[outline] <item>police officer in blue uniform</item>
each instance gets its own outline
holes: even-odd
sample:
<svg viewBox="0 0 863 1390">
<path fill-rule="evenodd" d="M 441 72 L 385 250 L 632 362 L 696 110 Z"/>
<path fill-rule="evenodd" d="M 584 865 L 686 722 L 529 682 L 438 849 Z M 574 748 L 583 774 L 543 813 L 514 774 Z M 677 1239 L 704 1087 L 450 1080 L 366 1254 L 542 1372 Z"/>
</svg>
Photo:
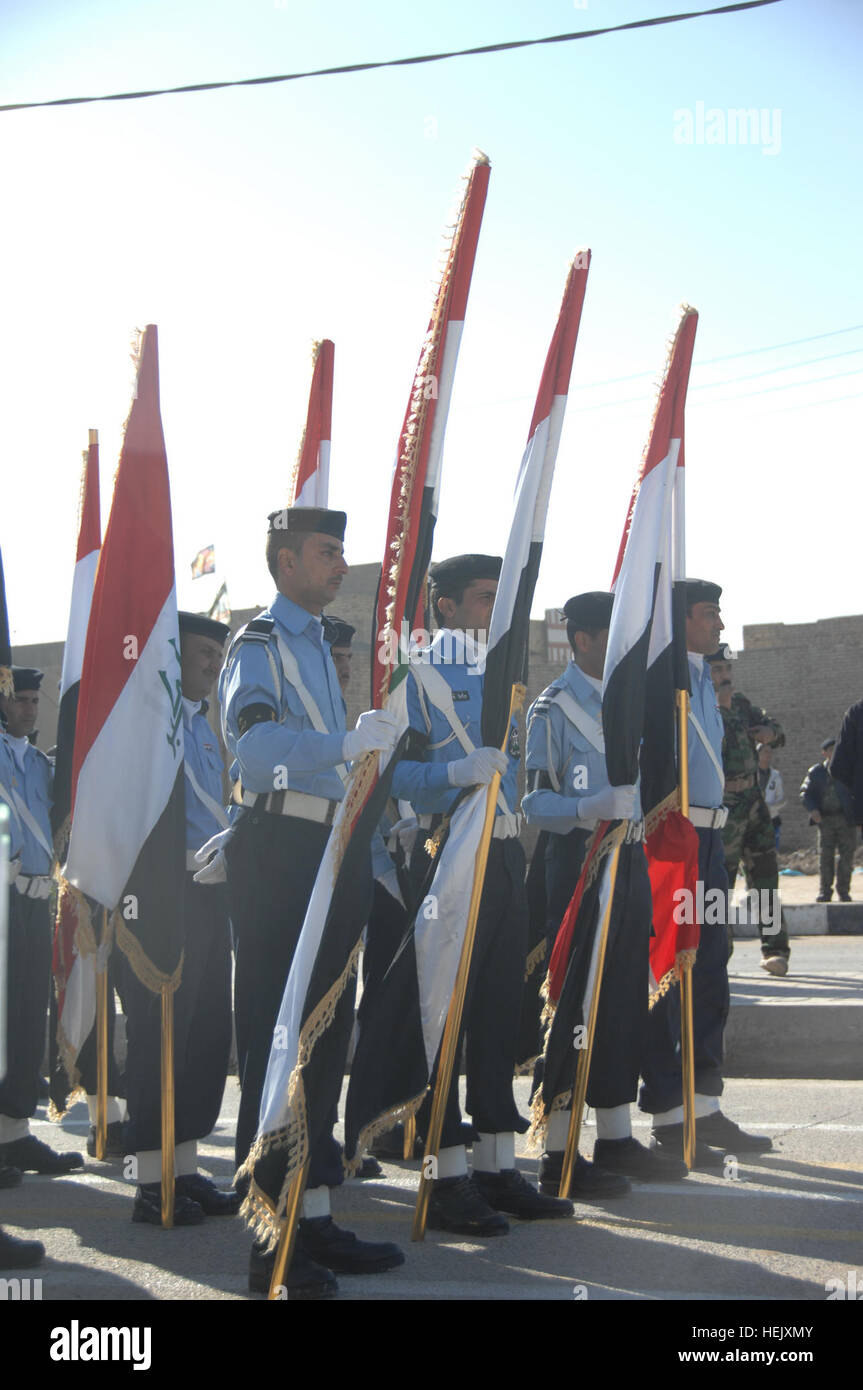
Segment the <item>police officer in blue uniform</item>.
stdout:
<svg viewBox="0 0 863 1390">
<path fill-rule="evenodd" d="M 227 892 L 224 883 L 196 882 L 194 851 L 228 826 L 222 796 L 222 763 L 215 734 L 206 718 L 207 698 L 219 674 L 228 626 L 197 614 L 179 613 L 184 734 L 187 863 L 184 887 L 184 949 L 181 982 L 174 996 L 175 1097 L 175 1226 L 199 1225 L 206 1215 L 233 1215 L 240 1206 L 238 1193 L 222 1191 L 198 1171 L 197 1144 L 213 1130 L 219 1114 L 228 1067 L 231 1037 L 230 950 Z M 127 1054 L 126 1081 L 129 1115 L 125 1144 L 136 1154 L 138 1185 L 132 1220 L 160 1226 L 161 1132 L 161 1000 L 139 981 L 123 953 L 115 953 L 118 985 L 127 1016 Z"/>
<path fill-rule="evenodd" d="M 84 1165 L 80 1153 L 58 1153 L 30 1133 L 29 1119 L 37 1110 L 50 990 L 52 937 L 51 896 L 54 857 L 50 824 L 53 772 L 49 759 L 31 741 L 38 719 L 39 693 L 43 672 L 32 668 L 13 667 L 14 694 L 0 698 L 6 728 L 0 736 L 3 754 L 0 764 L 0 798 L 9 806 L 13 853 L 20 865 L 10 896 L 7 990 L 7 1073 L 0 1083 L 0 1164 L 45 1174 L 65 1174 Z"/>
<path fill-rule="evenodd" d="M 231 773 L 243 808 L 225 850 L 232 919 L 237 937 L 235 1008 L 239 1067 L 242 1092 L 236 1143 L 237 1167 L 244 1162 L 256 1133 L 263 1084 L 280 1005 L 308 903 L 339 801 L 343 798 L 347 763 L 371 751 L 391 751 L 398 733 L 396 718 L 386 711 L 365 711 L 352 731 L 346 730 L 345 705 L 320 614 L 335 599 L 347 569 L 343 552 L 346 514 L 326 509 L 294 507 L 270 515 L 266 552 L 268 566 L 278 591 L 271 606 L 237 635 L 229 651 L 219 684 L 226 743 L 235 760 Z M 295 1254 L 287 1279 L 290 1297 L 321 1297 L 336 1290 L 332 1273 L 378 1272 L 402 1264 L 404 1256 L 394 1244 L 359 1242 L 352 1233 L 338 1229 L 330 1217 L 329 1190 L 344 1181 L 340 1147 L 331 1136 L 311 1156 Z M 267 1291 L 273 1259 L 256 1243 L 250 1259 L 250 1288 Z M 371 865 L 367 882 L 356 887 L 371 898 Z"/>
<path fill-rule="evenodd" d="M 409 722 L 426 739 L 423 761 L 400 761 L 393 778 L 393 796 L 411 802 L 421 830 L 432 834 L 463 788 L 489 784 L 497 771 L 503 775 L 478 919 L 462 1025 L 466 1038 L 467 1106 L 473 1125 L 472 1176 L 468 1176 L 456 1073 L 447 1100 L 435 1183 L 429 1205 L 429 1227 L 482 1236 L 503 1234 L 509 1229 L 504 1213 L 527 1219 L 570 1216 L 572 1203 L 540 1194 L 515 1167 L 515 1134 L 528 1128 L 517 1111 L 512 1090 L 522 992 L 527 929 L 524 853 L 520 844 L 516 780 L 520 754 L 514 722 L 507 753 L 480 745 L 485 641 L 501 568 L 500 557 L 472 554 L 453 557 L 430 567 L 432 608 L 439 630 L 424 655 L 413 664 L 408 678 L 407 701 Z M 411 858 L 411 878 L 419 886 L 427 875 L 429 862 L 420 833 Z M 428 1116 L 421 1109 L 417 1126 L 422 1132 Z"/>
<path fill-rule="evenodd" d="M 573 1174 L 573 1196 L 586 1197 L 617 1195 L 628 1190 L 628 1177 L 643 1181 L 669 1181 L 687 1175 L 680 1160 L 651 1152 L 632 1138 L 630 1104 L 635 1101 L 648 1021 L 648 976 L 652 902 L 644 850 L 639 787 L 609 785 L 602 727 L 602 679 L 613 601 L 611 592 L 587 592 L 568 600 L 563 609 L 573 656 L 562 675 L 541 694 L 529 711 L 527 741 L 527 792 L 521 803 L 528 822 L 549 833 L 546 846 L 547 959 L 581 873 L 587 846 L 599 820 L 623 819 L 629 821 L 628 837 L 620 852 L 586 1100 L 596 1111 L 597 1135 L 593 1155 L 595 1169 L 581 1161 Z M 568 1110 L 551 1114 L 540 1175 L 543 1191 L 557 1191 L 569 1124 Z M 590 942 L 574 941 L 573 953 L 589 949 Z"/>
<path fill-rule="evenodd" d="M 687 611 L 686 630 L 691 691 L 688 741 L 689 815 L 699 839 L 698 875 L 704 886 L 705 899 L 712 888 L 727 894 L 728 885 L 721 831 L 726 819 L 722 757 L 723 725 L 707 657 L 717 650 L 724 626 L 720 614 L 721 587 L 707 580 L 686 580 Z M 693 1002 L 696 1134 L 695 1167 L 723 1167 L 725 1152 L 750 1151 L 756 1141 L 762 1151 L 770 1140 L 747 1134 L 721 1112 L 723 1035 L 729 1009 L 726 924 L 702 923 L 693 976 Z M 681 1158 L 683 1150 L 683 1117 L 680 1042 L 680 1008 L 679 989 L 668 990 L 651 1009 L 639 1106 L 653 1116 L 653 1145 L 661 1151 Z"/>
</svg>

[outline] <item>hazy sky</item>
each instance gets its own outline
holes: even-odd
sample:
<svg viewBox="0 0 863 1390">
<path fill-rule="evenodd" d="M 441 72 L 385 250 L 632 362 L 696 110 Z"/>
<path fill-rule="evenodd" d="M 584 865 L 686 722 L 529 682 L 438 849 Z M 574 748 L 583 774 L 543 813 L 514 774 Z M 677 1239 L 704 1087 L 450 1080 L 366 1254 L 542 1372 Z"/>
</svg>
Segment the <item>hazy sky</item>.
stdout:
<svg viewBox="0 0 863 1390">
<path fill-rule="evenodd" d="M 235 608 L 268 603 L 272 587 L 262 559 L 267 512 L 284 503 L 306 409 L 312 340 L 328 335 L 336 341 L 331 503 L 348 511 L 348 562 L 380 559 L 394 450 L 431 302 L 444 224 L 474 145 L 490 155 L 492 173 L 448 430 L 435 554 L 503 550 L 517 468 L 570 257 L 582 245 L 594 252 L 535 605 L 537 614 L 580 590 L 607 587 L 677 305 L 684 299 L 700 310 L 687 427 L 688 571 L 723 583 L 725 617 L 735 643 L 745 622 L 798 622 L 863 610 L 859 563 L 863 357 L 859 76 L 863 54 L 863 9 L 857 0 L 789 0 L 763 9 L 594 39 L 424 66 L 139 101 L 0 113 L 0 176 L 2 180 L 0 358 L 4 496 L 0 529 L 14 642 L 64 636 L 74 553 L 80 456 L 90 426 L 101 431 L 103 524 L 131 392 L 131 330 L 152 321 L 159 326 L 163 416 L 172 488 L 180 604 L 206 607 L 205 582 L 188 579 L 192 556 L 210 542 Z M 4 0 L 0 22 L 0 101 L 27 101 L 286 72 L 567 32 L 675 11 L 669 0 L 503 0 L 409 6 L 398 0 L 311 5 L 287 0 Z M 729 139 L 741 108 L 759 113 L 745 145 Z"/>
</svg>

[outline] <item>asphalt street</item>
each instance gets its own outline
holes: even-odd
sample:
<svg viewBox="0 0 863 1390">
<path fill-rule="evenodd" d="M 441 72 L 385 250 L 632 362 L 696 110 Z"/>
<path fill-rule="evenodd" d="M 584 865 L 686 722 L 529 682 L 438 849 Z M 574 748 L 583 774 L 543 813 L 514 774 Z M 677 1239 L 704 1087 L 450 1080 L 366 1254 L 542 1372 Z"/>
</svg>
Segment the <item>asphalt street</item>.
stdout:
<svg viewBox="0 0 863 1390">
<path fill-rule="evenodd" d="M 745 1128 L 771 1135 L 773 1152 L 753 1158 L 742 1156 L 723 1173 L 694 1173 L 677 1184 L 635 1186 L 628 1197 L 577 1206 L 574 1219 L 529 1223 L 512 1221 L 509 1235 L 480 1242 L 430 1232 L 421 1245 L 410 1241 L 417 1167 L 387 1162 L 381 1179 L 346 1183 L 332 1203 L 336 1220 L 366 1238 L 398 1241 L 407 1255 L 403 1268 L 383 1275 L 340 1279 L 340 1300 L 654 1300 L 825 1301 L 831 1280 L 847 1281 L 854 1271 L 863 1293 L 863 1081 L 759 1077 L 729 1079 L 722 1108 Z M 121 1163 L 87 1161 L 85 1172 L 60 1179 L 27 1175 L 19 1188 L 0 1193 L 0 1221 L 16 1235 L 39 1237 L 48 1253 L 40 1271 L 42 1300 L 245 1300 L 249 1237 L 239 1218 L 208 1218 L 201 1227 L 169 1231 L 131 1223 L 133 1185 L 123 1180 Z M 223 1186 L 230 1184 L 238 1087 L 230 1078 L 218 1128 L 201 1150 L 201 1168 Z M 77 1105 L 58 1128 L 38 1112 L 34 1132 L 60 1149 L 85 1149 L 87 1108 Z M 757 944 L 739 945 L 734 964 L 742 985 L 757 972 Z M 807 954 L 819 947 L 801 943 L 796 960 L 810 972 L 840 960 Z M 857 975 L 863 943 L 845 942 L 844 973 Z M 519 1141 L 518 1164 L 527 1175 L 535 1176 L 538 1156 Z M 591 1155 L 594 1130 L 589 1116 L 582 1134 L 582 1152 Z M 515 1083 L 522 1112 L 527 1112 L 528 1080 Z M 648 1122 L 635 1113 L 634 1134 L 646 1142 Z"/>
</svg>

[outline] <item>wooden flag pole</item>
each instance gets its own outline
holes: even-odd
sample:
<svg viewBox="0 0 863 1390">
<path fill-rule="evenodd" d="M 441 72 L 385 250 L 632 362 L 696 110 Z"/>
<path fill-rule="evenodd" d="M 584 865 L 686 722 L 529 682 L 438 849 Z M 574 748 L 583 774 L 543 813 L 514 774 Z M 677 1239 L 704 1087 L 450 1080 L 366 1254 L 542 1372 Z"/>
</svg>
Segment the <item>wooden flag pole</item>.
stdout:
<svg viewBox="0 0 863 1390">
<path fill-rule="evenodd" d="M 172 1228 L 174 1219 L 175 1163 L 175 1116 L 174 1027 L 173 991 L 169 983 L 163 982 L 161 988 L 161 1212 L 163 1228 Z"/>
<path fill-rule="evenodd" d="M 571 1106 L 567 1142 L 563 1161 L 559 1192 L 561 1199 L 569 1196 L 574 1169 L 587 1091 L 607 944 L 610 921 L 613 904 L 618 864 L 622 840 L 614 848 L 608 869 L 609 881 L 609 897 L 599 930 L 595 979 L 589 1008 L 585 1046 L 579 1052 Z"/>
<path fill-rule="evenodd" d="M 107 909 L 102 909 L 101 951 L 104 967 L 100 972 L 98 955 L 96 967 L 96 1037 L 97 1059 L 96 1121 L 96 1158 L 104 1162 L 107 1143 L 108 1040 L 108 978 L 106 946 L 108 933 L 108 918 Z"/>
<path fill-rule="evenodd" d="M 683 1156 L 688 1169 L 693 1167 L 695 1155 L 695 1084 L 692 962 L 688 959 L 682 963 L 680 975 L 682 1087 L 684 1137 Z M 688 730 L 689 694 L 687 690 L 677 690 L 680 811 L 686 817 L 689 813 L 688 756 Z"/>
<path fill-rule="evenodd" d="M 405 1121 L 404 1128 L 403 1151 L 403 1161 L 410 1161 L 413 1157 L 416 1136 L 416 1116 L 411 1116 Z"/>
<path fill-rule="evenodd" d="M 295 1245 L 300 1205 L 304 1191 L 309 1166 L 307 1161 L 294 1176 L 287 1193 L 285 1216 L 281 1224 L 273 1271 L 267 1300 L 273 1301 L 282 1300 L 287 1287 L 286 1278 L 292 1257 Z"/>
<path fill-rule="evenodd" d="M 428 1133 L 419 1181 L 412 1236 L 413 1241 L 424 1240 L 433 1173 L 436 1169 L 445 1109 L 453 1073 L 476 929 L 495 817 L 500 775 L 496 773 L 488 787 L 484 822 L 476 860 L 466 929 L 455 983 L 442 1038 Z M 527 687 L 514 683 L 511 693 L 509 714 L 501 750 L 505 752 L 509 740 L 511 720 L 515 712 L 522 707 Z"/>
</svg>

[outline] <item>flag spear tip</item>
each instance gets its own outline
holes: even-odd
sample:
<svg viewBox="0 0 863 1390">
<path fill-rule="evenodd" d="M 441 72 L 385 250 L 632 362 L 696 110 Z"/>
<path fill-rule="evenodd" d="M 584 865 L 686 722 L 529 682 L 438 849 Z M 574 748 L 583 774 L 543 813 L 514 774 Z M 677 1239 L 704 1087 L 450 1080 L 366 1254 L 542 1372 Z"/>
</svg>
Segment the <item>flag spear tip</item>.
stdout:
<svg viewBox="0 0 863 1390">
<path fill-rule="evenodd" d="M 490 166 L 490 158 L 478 147 L 474 147 L 472 154 L 472 158 L 475 165 L 483 165 Z"/>
</svg>

